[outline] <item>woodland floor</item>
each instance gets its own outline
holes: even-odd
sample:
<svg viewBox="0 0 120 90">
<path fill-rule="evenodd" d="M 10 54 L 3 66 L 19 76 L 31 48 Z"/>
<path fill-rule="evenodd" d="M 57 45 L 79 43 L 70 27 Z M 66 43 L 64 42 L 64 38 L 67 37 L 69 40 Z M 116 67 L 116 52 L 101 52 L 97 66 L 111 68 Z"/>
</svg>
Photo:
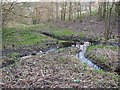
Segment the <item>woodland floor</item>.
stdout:
<svg viewBox="0 0 120 90">
<path fill-rule="evenodd" d="M 85 17 L 83 19 L 81 23 L 79 20 L 78 20 L 74 22 L 75 21 L 59 21 L 54 23 L 53 25 L 55 25 L 59 27 L 67 28 L 72 29 L 72 30 L 77 32 L 81 32 L 85 33 L 86 37 L 89 36 L 87 37 L 92 36 L 96 36 L 94 37 L 98 36 L 103 37 L 104 36 L 105 26 L 106 28 L 104 21 L 102 20 L 96 15 L 97 16 Z M 119 26 L 118 22 L 115 22 L 116 24 L 115 28 L 114 28 L 112 36 L 115 35 L 113 36 L 118 36 L 118 24 Z"/>
<path fill-rule="evenodd" d="M 104 40 L 103 38 L 104 24 L 102 20 L 98 20 L 97 17 L 93 17 L 89 18 L 84 18 L 83 22 L 75 21 L 77 22 L 69 21 L 59 21 L 55 22 L 43 23 L 39 25 L 26 26 L 10 28 L 4 29 L 3 34 L 3 45 L 4 49 L 2 50 L 3 54 L 3 59 L 1 60 L 5 63 L 9 62 L 10 60 L 14 62 L 14 64 L 6 66 L 2 68 L 3 72 L 3 76 L 2 77 L 3 81 L 0 85 L 4 87 L 5 88 L 21 88 L 26 87 L 24 88 L 35 87 L 52 87 L 67 88 L 71 87 L 76 88 L 87 88 L 91 87 L 96 88 L 118 88 L 119 86 L 119 76 L 116 72 L 112 71 L 108 72 L 101 70 L 96 70 L 89 67 L 85 64 L 80 62 L 75 56 L 76 52 L 80 49 L 76 48 L 68 48 L 59 49 L 56 51 L 46 53 L 42 53 L 38 55 L 35 54 L 36 53 L 40 51 L 46 51 L 50 48 L 52 48 L 64 45 L 62 43 L 67 41 L 63 40 L 58 40 L 58 39 L 46 36 L 40 33 L 42 31 L 49 32 L 55 35 L 60 37 L 65 36 L 77 36 L 75 35 L 82 37 L 88 37 L 92 38 L 97 36 L 100 40 Z M 105 46 L 101 47 L 101 48 L 94 46 L 90 46 L 87 53 L 88 55 L 99 56 L 99 55 L 103 56 L 102 52 L 105 51 L 104 54 L 106 54 L 110 56 L 106 59 L 105 57 L 105 63 L 111 61 L 115 60 L 115 66 L 117 61 L 118 64 L 118 52 L 116 48 L 119 46 L 112 46 L 114 48 L 107 50 L 109 49 Z M 118 36 L 118 32 L 116 27 L 113 33 L 113 35 Z M 34 54 L 30 57 L 25 59 L 20 58 L 31 54 Z M 118 40 L 117 37 L 113 38 L 111 38 L 111 41 L 115 42 Z M 110 66 L 113 68 L 115 67 Z"/>
<path fill-rule="evenodd" d="M 21 61 L 14 67 L 15 66 L 5 67 L 3 69 L 3 83 L 4 83 L 3 87 L 8 88 L 29 88 L 33 87 L 37 88 L 38 87 L 47 88 L 51 87 L 52 88 L 118 88 L 118 75 L 114 73 L 106 72 L 105 72 L 101 70 L 96 70 L 89 67 L 87 65 L 80 62 L 79 61 L 75 56 L 74 53 L 75 55 L 76 50 L 79 50 L 76 48 L 66 48 L 68 49 L 59 50 L 55 52 L 52 52 L 45 54 L 36 55 L 26 59 L 21 59 Z"/>
</svg>

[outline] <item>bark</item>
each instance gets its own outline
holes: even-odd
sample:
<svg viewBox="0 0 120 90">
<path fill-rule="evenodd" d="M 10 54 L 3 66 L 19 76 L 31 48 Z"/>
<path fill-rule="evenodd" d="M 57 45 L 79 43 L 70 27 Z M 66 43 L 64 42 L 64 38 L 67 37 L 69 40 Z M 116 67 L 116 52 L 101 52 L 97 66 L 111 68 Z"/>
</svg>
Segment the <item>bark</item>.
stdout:
<svg viewBox="0 0 120 90">
<path fill-rule="evenodd" d="M 106 9 L 106 2 L 104 2 L 103 7 L 103 13 L 102 18 L 105 19 Z"/>
<path fill-rule="evenodd" d="M 112 10 L 115 4 L 115 2 L 113 2 L 112 5 L 106 12 L 105 25 L 105 37 L 106 41 L 110 39 L 111 36 L 115 25 L 115 22 L 113 22 L 114 24 L 111 24 L 112 21 L 111 20 Z M 115 19 L 115 21 L 116 21 L 116 20 Z"/>
<path fill-rule="evenodd" d="M 92 16 L 91 4 L 91 2 L 90 0 L 89 6 L 90 16 Z"/>
<path fill-rule="evenodd" d="M 63 9 L 63 20 L 67 19 L 66 18 L 66 9 L 67 3 L 65 1 Z"/>
<path fill-rule="evenodd" d="M 81 12 L 81 3 L 79 1 L 77 8 L 78 9 L 77 12 L 77 19 L 81 21 L 80 22 L 82 21 Z"/>
<path fill-rule="evenodd" d="M 71 15 L 72 13 L 72 2 L 70 2 L 69 5 L 69 17 L 68 15 L 70 21 L 72 19 Z"/>
<path fill-rule="evenodd" d="M 56 20 L 58 20 L 59 16 L 58 17 L 59 13 L 58 15 L 59 11 L 58 8 L 59 10 L 58 3 L 56 3 Z"/>
</svg>

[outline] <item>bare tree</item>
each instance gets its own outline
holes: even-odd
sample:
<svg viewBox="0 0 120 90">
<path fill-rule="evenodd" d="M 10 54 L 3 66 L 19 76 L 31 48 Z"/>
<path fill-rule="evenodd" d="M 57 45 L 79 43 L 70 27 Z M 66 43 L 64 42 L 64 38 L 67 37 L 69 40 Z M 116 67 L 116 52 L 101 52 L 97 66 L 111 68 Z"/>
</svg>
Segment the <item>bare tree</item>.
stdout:
<svg viewBox="0 0 120 90">
<path fill-rule="evenodd" d="M 11 2 L 13 3 L 2 3 L 2 27 L 5 27 L 7 23 L 7 17 L 12 10 L 13 9 L 15 8 L 13 7 L 16 2 Z M 7 7 L 9 8 L 5 9 L 7 5 Z"/>
<path fill-rule="evenodd" d="M 5 2 L 7 3 L 3 3 L 2 6 L 2 27 L 5 27 L 10 21 L 14 22 L 13 21 L 21 22 L 21 21 L 25 22 L 26 20 L 26 23 L 28 19 L 32 18 L 31 15 L 31 13 L 29 13 L 29 16 L 27 12 L 26 14 L 26 10 L 30 8 L 29 7 L 25 5 L 29 5 L 29 3 L 25 3 L 11 2 Z"/>
<path fill-rule="evenodd" d="M 91 0 L 90 0 L 89 5 L 90 16 L 92 16 L 92 14 L 91 3 L 92 3 Z"/>
<path fill-rule="evenodd" d="M 72 16 L 72 2 L 69 2 L 69 17 L 68 15 L 69 19 L 70 21 L 72 18 L 71 14 Z"/>
<path fill-rule="evenodd" d="M 59 16 L 59 7 L 57 2 L 56 5 L 56 10 L 55 8 L 56 14 L 56 20 L 58 20 Z"/>
<path fill-rule="evenodd" d="M 78 4 L 77 7 L 77 19 L 81 21 L 80 22 L 82 21 L 81 8 L 81 3 L 80 2 L 76 3 Z"/>
<path fill-rule="evenodd" d="M 104 34 L 105 34 L 105 40 L 107 41 L 107 40 L 109 40 L 112 34 L 113 30 L 115 26 L 115 22 L 116 22 L 116 17 L 114 18 L 114 21 L 111 19 L 111 16 L 112 16 L 112 11 L 115 4 L 115 2 L 113 2 L 111 6 L 109 6 L 109 8 L 107 8 L 107 10 L 105 15 L 105 20 L 104 21 L 105 21 L 105 33 Z M 108 3 L 107 5 L 109 5 Z M 108 6 L 107 7 L 108 7 Z"/>
</svg>

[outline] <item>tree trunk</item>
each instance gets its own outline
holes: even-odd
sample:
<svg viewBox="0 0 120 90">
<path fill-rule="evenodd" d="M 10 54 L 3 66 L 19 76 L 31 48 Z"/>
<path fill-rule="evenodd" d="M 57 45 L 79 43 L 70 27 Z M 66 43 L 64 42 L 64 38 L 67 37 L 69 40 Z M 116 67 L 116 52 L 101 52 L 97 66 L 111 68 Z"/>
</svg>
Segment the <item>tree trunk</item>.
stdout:
<svg viewBox="0 0 120 90">
<path fill-rule="evenodd" d="M 106 2 L 104 2 L 103 7 L 103 16 L 102 14 L 103 19 L 105 19 L 106 9 Z"/>
<path fill-rule="evenodd" d="M 113 29 L 115 25 L 113 24 L 112 26 L 111 21 L 112 10 L 115 3 L 116 2 L 113 2 L 111 7 L 109 9 L 108 8 L 106 12 L 105 23 L 105 39 L 106 41 L 110 39 Z M 107 7 L 108 7 L 108 6 L 107 5 Z M 115 23 L 115 22 L 114 21 L 114 23 Z"/>
<path fill-rule="evenodd" d="M 58 15 L 59 11 L 58 9 L 60 9 L 58 7 L 58 3 L 56 3 L 56 20 L 58 20 L 58 16 L 59 17 Z"/>
<path fill-rule="evenodd" d="M 92 16 L 91 4 L 91 0 L 89 3 L 89 6 L 90 16 Z"/>
<path fill-rule="evenodd" d="M 72 12 L 71 14 L 72 10 L 72 2 L 70 2 L 69 5 L 69 17 L 68 15 L 69 19 L 69 20 L 73 19 L 71 17 Z"/>
</svg>

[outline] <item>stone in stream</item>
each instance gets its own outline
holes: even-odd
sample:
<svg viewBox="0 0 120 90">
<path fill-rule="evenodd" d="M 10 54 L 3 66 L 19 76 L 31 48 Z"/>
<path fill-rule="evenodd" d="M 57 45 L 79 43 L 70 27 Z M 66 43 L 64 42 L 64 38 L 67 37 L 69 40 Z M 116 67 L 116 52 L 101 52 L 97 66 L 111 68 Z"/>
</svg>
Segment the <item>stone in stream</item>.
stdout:
<svg viewBox="0 0 120 90">
<path fill-rule="evenodd" d="M 13 45 L 12 43 L 12 47 L 15 47 L 14 43 Z"/>
<path fill-rule="evenodd" d="M 28 55 L 25 53 L 21 54 L 20 53 L 20 57 L 23 57 Z"/>
<path fill-rule="evenodd" d="M 31 55 L 36 55 L 38 53 L 34 51 L 34 53 L 33 51 Z"/>
<path fill-rule="evenodd" d="M 99 44 L 99 41 L 90 39 L 89 41 L 91 45 L 95 45 Z"/>
<path fill-rule="evenodd" d="M 80 45 L 84 45 L 84 42 L 80 42 Z"/>
<path fill-rule="evenodd" d="M 91 44 L 88 42 L 84 42 L 84 46 L 89 46 Z"/>
</svg>

